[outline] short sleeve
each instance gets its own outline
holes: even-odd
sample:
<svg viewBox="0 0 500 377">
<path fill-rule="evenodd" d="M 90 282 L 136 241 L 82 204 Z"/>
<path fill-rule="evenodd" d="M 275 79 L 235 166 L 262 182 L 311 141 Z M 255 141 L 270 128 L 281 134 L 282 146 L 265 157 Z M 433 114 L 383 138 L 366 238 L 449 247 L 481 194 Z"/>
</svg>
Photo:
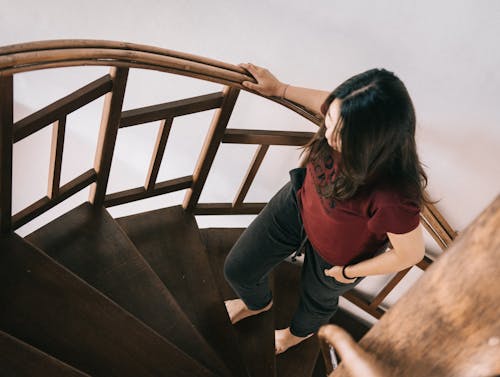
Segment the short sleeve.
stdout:
<svg viewBox="0 0 500 377">
<path fill-rule="evenodd" d="M 407 203 L 390 204 L 381 206 L 376 209 L 367 224 L 368 228 L 372 233 L 379 234 L 384 234 L 388 232 L 398 234 L 402 234 L 407 233 L 415 229 L 419 225 L 420 217 L 420 208 L 411 202 L 405 202 Z"/>
</svg>

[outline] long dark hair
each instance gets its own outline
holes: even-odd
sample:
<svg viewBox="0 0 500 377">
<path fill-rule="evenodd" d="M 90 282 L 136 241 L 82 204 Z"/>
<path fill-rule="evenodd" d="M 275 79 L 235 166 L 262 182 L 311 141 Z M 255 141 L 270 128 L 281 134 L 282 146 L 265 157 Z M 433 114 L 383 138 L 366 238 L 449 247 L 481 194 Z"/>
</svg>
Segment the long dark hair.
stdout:
<svg viewBox="0 0 500 377">
<path fill-rule="evenodd" d="M 338 200 L 345 200 L 351 198 L 363 187 L 371 187 L 372 184 L 384 181 L 396 187 L 404 195 L 420 204 L 430 202 L 424 191 L 427 184 L 427 177 L 420 163 L 416 148 L 415 137 L 416 120 L 414 107 L 406 88 L 400 79 L 392 72 L 382 69 L 371 69 L 348 79 L 332 91 L 321 106 L 321 112 L 325 116 L 330 105 L 336 98 L 341 101 L 339 120 L 332 133 L 339 138 L 341 147 L 339 167 L 335 181 L 329 182 L 330 190 L 319 190 L 323 196 Z M 324 118 L 319 129 L 309 143 L 304 146 L 304 150 L 309 152 L 308 161 L 315 162 L 331 158 L 332 150 L 325 137 L 326 128 Z"/>
</svg>

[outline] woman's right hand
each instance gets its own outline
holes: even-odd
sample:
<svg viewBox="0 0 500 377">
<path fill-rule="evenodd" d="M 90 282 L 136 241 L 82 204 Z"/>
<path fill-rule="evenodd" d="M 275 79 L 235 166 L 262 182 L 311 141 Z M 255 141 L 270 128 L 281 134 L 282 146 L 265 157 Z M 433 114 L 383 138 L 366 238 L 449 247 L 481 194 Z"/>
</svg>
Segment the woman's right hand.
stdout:
<svg viewBox="0 0 500 377">
<path fill-rule="evenodd" d="M 286 84 L 281 82 L 267 69 L 262 67 L 256 66 L 250 63 L 242 63 L 238 65 L 245 69 L 255 78 L 257 82 L 256 84 L 249 81 L 242 82 L 243 86 L 259 93 L 266 96 L 271 96 L 282 97 Z"/>
</svg>

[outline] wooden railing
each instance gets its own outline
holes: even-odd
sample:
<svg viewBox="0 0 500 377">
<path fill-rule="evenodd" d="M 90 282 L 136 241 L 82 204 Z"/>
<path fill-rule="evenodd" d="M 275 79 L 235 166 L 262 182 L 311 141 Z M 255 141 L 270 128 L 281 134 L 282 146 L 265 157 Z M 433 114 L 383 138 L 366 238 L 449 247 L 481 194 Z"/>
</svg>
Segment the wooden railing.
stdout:
<svg viewBox="0 0 500 377">
<path fill-rule="evenodd" d="M 91 186 L 89 201 L 96 206 L 113 206 L 181 190 L 187 189 L 183 204 L 184 209 L 197 215 L 258 214 L 266 203 L 245 203 L 244 200 L 270 145 L 300 146 L 306 143 L 314 133 L 258 130 L 226 129 L 240 91 L 249 90 L 240 84 L 244 81 L 256 82 L 243 68 L 233 65 L 189 54 L 147 46 L 119 42 L 75 40 L 38 42 L 0 47 L 0 172 L 0 228 L 2 233 L 12 232 L 86 187 Z M 75 66 L 79 65 L 100 65 L 111 66 L 110 73 L 13 124 L 13 74 L 47 68 Z M 53 125 L 51 157 L 47 195 L 12 216 L 12 150 L 13 144 L 51 124 Z M 126 111 L 121 110 L 130 68 L 139 68 L 179 74 L 222 84 L 225 88 L 218 92 Z M 110 194 L 106 192 L 117 135 L 120 128 L 136 126 L 153 121 L 161 121 L 145 184 L 141 186 Z M 60 188 L 60 179 L 66 118 L 70 113 L 105 94 L 105 99 L 94 166 Z M 156 183 L 173 119 L 178 116 L 204 111 L 216 109 L 201 152 L 192 175 Z M 259 146 L 235 197 L 226 203 L 199 203 L 199 199 L 219 147 L 221 143 L 255 144 Z M 421 216 L 423 225 L 443 250 L 447 247 L 456 234 L 433 206 L 423 208 Z M 347 293 L 343 296 L 376 318 L 380 318 L 384 313 L 381 303 L 407 273 L 409 269 L 399 272 L 370 302 L 355 290 Z M 321 116 L 294 103 L 274 97 L 264 97 L 290 109 L 316 125 L 321 123 Z M 433 262 L 427 257 L 417 265 L 424 270 Z"/>
</svg>

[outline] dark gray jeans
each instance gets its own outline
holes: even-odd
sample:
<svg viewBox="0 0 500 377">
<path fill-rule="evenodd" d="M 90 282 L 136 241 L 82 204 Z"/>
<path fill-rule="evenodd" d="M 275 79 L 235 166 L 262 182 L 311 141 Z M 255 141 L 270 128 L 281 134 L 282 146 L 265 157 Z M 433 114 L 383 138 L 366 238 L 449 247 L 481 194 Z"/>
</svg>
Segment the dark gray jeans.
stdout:
<svg viewBox="0 0 500 377">
<path fill-rule="evenodd" d="M 307 240 L 297 203 L 296 192 L 302 185 L 305 175 L 305 168 L 296 168 L 289 171 L 291 180 L 281 188 L 242 234 L 226 257 L 224 268 L 224 274 L 227 281 L 249 309 L 256 310 L 264 307 L 272 301 L 272 293 L 269 287 L 268 274 L 282 261 L 304 244 L 304 261 L 301 272 L 301 285 L 299 302 L 290 325 L 290 331 L 294 336 L 304 337 L 318 330 L 320 326 L 327 323 L 337 310 L 339 296 L 356 286 L 364 278 L 358 278 L 355 282 L 348 284 L 342 283 L 324 274 L 324 270 L 333 266 L 322 259 Z"/>
</svg>

